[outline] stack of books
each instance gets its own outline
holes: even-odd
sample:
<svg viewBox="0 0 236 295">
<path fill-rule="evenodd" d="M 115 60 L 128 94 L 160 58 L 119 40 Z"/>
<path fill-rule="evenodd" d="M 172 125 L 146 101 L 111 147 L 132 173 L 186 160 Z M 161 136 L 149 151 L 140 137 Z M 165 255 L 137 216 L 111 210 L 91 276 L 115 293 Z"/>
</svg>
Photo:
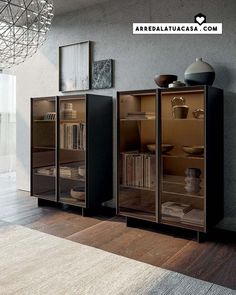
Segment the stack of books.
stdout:
<svg viewBox="0 0 236 295">
<path fill-rule="evenodd" d="M 204 211 L 199 209 L 192 209 L 192 210 L 185 214 L 182 219 L 181 222 L 188 225 L 203 226 L 204 226 Z"/>
<path fill-rule="evenodd" d="M 162 204 L 162 218 L 165 220 L 171 221 L 175 221 L 180 222 L 185 215 L 185 214 L 191 210 L 191 205 L 179 203 L 169 201 Z"/>
<path fill-rule="evenodd" d="M 86 148 L 86 128 L 85 123 L 66 123 L 61 126 L 60 131 L 60 145 L 61 149 L 66 149 L 85 150 Z"/>
<path fill-rule="evenodd" d="M 150 188 L 155 187 L 155 178 L 156 180 L 155 169 L 156 165 L 155 160 L 155 155 L 149 154 L 144 154 L 136 152 L 125 152 L 127 153 L 122 153 L 122 184 L 126 186 L 135 186 L 139 187 Z"/>
<path fill-rule="evenodd" d="M 153 112 L 128 112 L 126 119 L 135 120 L 142 120 L 155 119 L 155 113 Z"/>
</svg>

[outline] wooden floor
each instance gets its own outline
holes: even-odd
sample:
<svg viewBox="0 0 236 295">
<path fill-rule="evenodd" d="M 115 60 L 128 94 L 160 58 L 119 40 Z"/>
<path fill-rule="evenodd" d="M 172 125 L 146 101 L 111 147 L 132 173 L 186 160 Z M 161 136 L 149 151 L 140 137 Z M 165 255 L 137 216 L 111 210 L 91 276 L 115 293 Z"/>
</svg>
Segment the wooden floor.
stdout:
<svg viewBox="0 0 236 295">
<path fill-rule="evenodd" d="M 37 230 L 107 251 L 167 269 L 182 273 L 192 277 L 200 279 L 234 289 L 236 289 L 236 242 L 226 240 L 222 241 L 211 240 L 198 245 L 194 236 L 190 235 L 176 235 L 172 233 L 166 234 L 162 231 L 139 228 L 126 227 L 124 218 L 120 217 L 107 217 L 101 216 L 91 217 L 82 217 L 79 213 L 64 211 L 60 209 L 45 207 L 38 207 L 36 198 L 29 197 L 29 193 L 15 190 L 14 181 L 0 179 L 0 221 L 22 225 Z"/>
</svg>

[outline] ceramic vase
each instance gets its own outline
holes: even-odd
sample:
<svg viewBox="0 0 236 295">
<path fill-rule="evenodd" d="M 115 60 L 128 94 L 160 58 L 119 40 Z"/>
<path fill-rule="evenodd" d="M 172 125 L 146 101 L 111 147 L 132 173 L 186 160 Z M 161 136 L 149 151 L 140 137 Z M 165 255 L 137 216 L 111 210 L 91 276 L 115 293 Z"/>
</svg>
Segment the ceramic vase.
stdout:
<svg viewBox="0 0 236 295">
<path fill-rule="evenodd" d="M 202 60 L 202 58 L 198 58 L 197 57 L 196 62 L 192 63 L 186 70 L 184 75 L 185 77 L 185 81 L 189 86 L 200 85 L 212 85 L 214 81 L 215 77 L 215 72 L 212 66 Z"/>
</svg>

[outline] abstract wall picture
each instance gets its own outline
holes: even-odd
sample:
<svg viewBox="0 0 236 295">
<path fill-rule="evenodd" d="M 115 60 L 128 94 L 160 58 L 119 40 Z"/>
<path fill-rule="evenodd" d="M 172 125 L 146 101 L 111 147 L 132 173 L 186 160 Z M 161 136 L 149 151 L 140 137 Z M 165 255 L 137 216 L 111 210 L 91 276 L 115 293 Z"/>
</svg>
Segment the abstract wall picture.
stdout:
<svg viewBox="0 0 236 295">
<path fill-rule="evenodd" d="M 90 41 L 59 47 L 59 91 L 65 92 L 69 91 L 88 90 L 90 87 Z"/>
<path fill-rule="evenodd" d="M 105 60 L 96 61 L 93 63 L 92 78 L 92 88 L 95 89 L 99 89 L 112 88 L 113 86 L 113 61 L 112 59 L 109 59 Z"/>
</svg>

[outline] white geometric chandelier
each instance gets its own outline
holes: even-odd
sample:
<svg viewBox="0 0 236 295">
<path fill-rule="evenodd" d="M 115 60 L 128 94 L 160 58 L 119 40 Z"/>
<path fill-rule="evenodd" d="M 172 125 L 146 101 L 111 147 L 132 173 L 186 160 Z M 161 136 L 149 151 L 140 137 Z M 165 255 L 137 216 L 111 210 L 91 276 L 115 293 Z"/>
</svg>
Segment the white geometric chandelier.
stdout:
<svg viewBox="0 0 236 295">
<path fill-rule="evenodd" d="M 40 45 L 42 45 L 46 38 L 46 35 L 50 27 L 53 16 L 53 0 L 0 0 L 0 69 L 8 68 L 22 62 L 28 57 L 33 55 L 37 50 Z"/>
</svg>

